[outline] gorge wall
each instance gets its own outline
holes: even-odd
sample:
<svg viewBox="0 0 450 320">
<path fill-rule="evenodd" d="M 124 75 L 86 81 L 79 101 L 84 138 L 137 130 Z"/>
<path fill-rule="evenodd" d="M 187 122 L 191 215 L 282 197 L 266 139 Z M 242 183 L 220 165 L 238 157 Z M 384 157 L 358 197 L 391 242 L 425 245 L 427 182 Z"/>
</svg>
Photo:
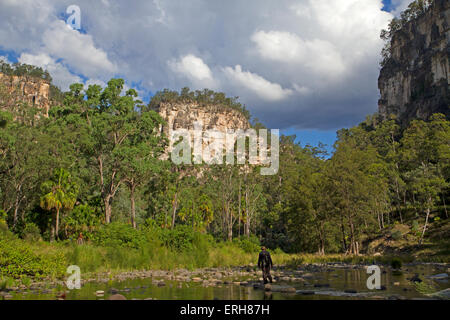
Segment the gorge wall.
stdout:
<svg viewBox="0 0 450 320">
<path fill-rule="evenodd" d="M 50 102 L 49 98 L 50 90 L 50 84 L 48 81 L 34 77 L 24 76 L 6 75 L 0 72 L 0 106 L 15 108 L 18 103 L 26 103 L 31 106 L 35 106 L 41 111 L 44 116 L 48 116 L 48 112 L 50 107 Z"/>
<path fill-rule="evenodd" d="M 194 137 L 194 124 L 197 122 L 202 124 L 202 130 L 216 130 L 224 133 L 228 130 L 246 130 L 250 128 L 250 124 L 248 120 L 242 113 L 237 110 L 219 105 L 200 105 L 194 102 L 188 103 L 183 103 L 177 102 L 169 103 L 163 102 L 155 109 L 165 121 L 166 123 L 160 130 L 169 138 L 170 132 L 181 129 L 187 130 L 192 138 Z M 168 158 L 168 153 L 172 152 L 172 145 L 167 150 L 164 158 Z M 193 146 L 193 139 L 191 142 L 191 149 Z M 206 146 L 203 140 L 203 148 Z"/>
<path fill-rule="evenodd" d="M 416 19 L 409 22 L 393 35 L 391 43 L 391 55 L 381 70 L 378 82 L 381 97 L 379 101 L 379 112 L 385 120 L 391 114 L 396 115 L 402 126 L 407 125 L 411 120 L 416 118 L 426 120 L 434 113 L 443 113 L 450 119 L 450 95 L 449 91 L 450 81 L 450 66 L 449 62 L 450 50 L 450 0 L 436 0 L 428 10 Z"/>
</svg>

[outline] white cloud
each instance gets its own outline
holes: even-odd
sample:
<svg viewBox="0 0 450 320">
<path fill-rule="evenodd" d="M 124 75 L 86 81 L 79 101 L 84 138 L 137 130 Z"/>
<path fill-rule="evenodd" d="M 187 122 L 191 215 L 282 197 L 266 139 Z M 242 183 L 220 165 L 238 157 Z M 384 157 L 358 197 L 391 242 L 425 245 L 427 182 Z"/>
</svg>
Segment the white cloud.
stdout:
<svg viewBox="0 0 450 320">
<path fill-rule="evenodd" d="M 108 58 L 107 54 L 102 50 L 96 47 L 93 41 L 92 36 L 80 33 L 70 28 L 62 21 L 59 20 L 54 22 L 51 26 L 43 35 L 44 51 L 63 60 L 73 67 L 77 71 L 89 77 L 95 77 L 101 74 L 107 74 L 111 75 L 116 71 L 116 67 Z"/>
<path fill-rule="evenodd" d="M 293 85 L 293 86 L 296 92 L 303 96 L 308 95 L 312 93 L 312 90 L 309 88 L 304 86 L 300 86 L 296 84 Z"/>
<path fill-rule="evenodd" d="M 212 80 L 212 74 L 210 68 L 204 63 L 202 59 L 195 56 L 191 54 L 185 56 L 178 61 L 174 61 L 172 60 L 168 62 L 169 66 L 174 72 L 178 72 L 195 80 Z"/>
<path fill-rule="evenodd" d="M 304 40 L 292 33 L 276 31 L 258 31 L 253 34 L 251 39 L 257 46 L 260 56 L 264 58 L 286 63 L 299 64 L 311 69 L 315 72 L 322 73 L 335 78 L 345 71 L 344 63 L 339 53 L 336 49 L 333 44 L 325 40 L 318 39 L 308 40 Z"/>
<path fill-rule="evenodd" d="M 246 88 L 250 90 L 256 94 L 264 100 L 273 101 L 281 100 L 286 98 L 292 94 L 292 90 L 288 89 L 283 89 L 279 84 L 270 82 L 257 74 L 247 71 L 243 71 L 241 66 L 237 65 L 234 69 L 230 67 L 225 67 L 223 70 L 226 75 L 229 79 L 237 84 Z"/>
</svg>

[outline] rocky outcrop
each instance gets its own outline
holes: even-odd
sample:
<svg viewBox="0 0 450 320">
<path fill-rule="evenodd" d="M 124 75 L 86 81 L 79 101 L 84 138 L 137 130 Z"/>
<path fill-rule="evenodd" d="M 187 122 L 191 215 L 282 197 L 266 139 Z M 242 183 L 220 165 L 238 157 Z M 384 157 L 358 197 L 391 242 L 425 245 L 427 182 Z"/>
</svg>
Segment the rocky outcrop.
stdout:
<svg viewBox="0 0 450 320">
<path fill-rule="evenodd" d="M 173 103 L 161 103 L 156 110 L 165 121 L 167 123 L 161 129 L 165 136 L 170 137 L 170 133 L 177 130 L 183 129 L 187 130 L 192 138 L 194 138 L 195 124 L 201 124 L 201 131 L 213 130 L 225 133 L 229 130 L 246 130 L 250 128 L 250 124 L 248 120 L 242 113 L 237 110 L 219 105 L 200 105 L 194 102 L 190 103 L 183 103 L 175 102 Z M 168 157 L 168 153 L 173 149 L 171 145 L 167 151 L 164 158 Z M 192 139 L 191 147 L 195 144 Z M 203 148 L 206 146 L 203 143 Z"/>
<path fill-rule="evenodd" d="M 246 117 L 240 112 L 231 108 L 215 105 L 211 105 L 201 106 L 197 103 L 162 103 L 157 110 L 156 110 L 167 123 L 162 129 L 164 133 L 168 133 L 169 129 L 173 130 L 184 129 L 191 131 L 194 131 L 194 122 L 202 122 L 204 131 L 212 129 L 220 131 L 225 131 L 228 129 L 241 129 L 245 130 L 251 127 Z"/>
<path fill-rule="evenodd" d="M 426 120 L 434 113 L 442 113 L 450 118 L 450 95 L 449 91 L 450 81 L 450 66 L 449 62 L 450 50 L 450 2 L 446 0 L 435 0 L 432 6 L 423 14 L 416 19 L 406 23 L 403 28 L 394 34 L 391 41 L 391 55 L 385 63 L 380 73 L 378 84 L 381 95 L 379 102 L 379 113 L 386 119 L 392 114 L 396 115 L 401 124 L 405 125 L 415 118 Z"/>
<path fill-rule="evenodd" d="M 28 105 L 37 107 L 41 111 L 44 116 L 48 116 L 48 112 L 50 107 L 50 101 L 49 97 L 50 91 L 50 84 L 48 81 L 38 78 L 26 76 L 21 77 L 13 75 L 6 75 L 0 72 L 0 106 L 5 108 L 9 107 L 14 108 L 21 102 L 27 103 Z"/>
</svg>

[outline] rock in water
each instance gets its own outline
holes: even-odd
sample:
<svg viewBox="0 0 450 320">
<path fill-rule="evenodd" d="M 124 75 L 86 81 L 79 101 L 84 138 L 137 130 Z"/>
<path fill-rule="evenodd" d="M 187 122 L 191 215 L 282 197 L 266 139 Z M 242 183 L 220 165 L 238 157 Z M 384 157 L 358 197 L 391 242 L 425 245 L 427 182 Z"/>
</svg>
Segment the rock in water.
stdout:
<svg viewBox="0 0 450 320">
<path fill-rule="evenodd" d="M 286 293 L 296 293 L 296 289 L 293 287 L 284 287 L 286 288 L 282 288 L 281 291 L 281 292 Z"/>
<path fill-rule="evenodd" d="M 357 290 L 351 289 L 347 289 L 343 291 L 345 292 L 343 293 L 353 294 L 357 294 Z"/>
<path fill-rule="evenodd" d="M 447 273 L 444 273 L 440 274 L 434 275 L 427 277 L 431 279 L 438 280 L 446 279 L 448 278 L 448 274 Z"/>
<path fill-rule="evenodd" d="M 124 296 L 120 294 L 113 294 L 115 295 L 111 295 L 108 299 L 109 300 L 126 300 L 128 299 Z"/>
<path fill-rule="evenodd" d="M 264 289 L 266 291 L 271 291 L 272 289 L 272 285 L 270 284 L 265 284 Z"/>
</svg>

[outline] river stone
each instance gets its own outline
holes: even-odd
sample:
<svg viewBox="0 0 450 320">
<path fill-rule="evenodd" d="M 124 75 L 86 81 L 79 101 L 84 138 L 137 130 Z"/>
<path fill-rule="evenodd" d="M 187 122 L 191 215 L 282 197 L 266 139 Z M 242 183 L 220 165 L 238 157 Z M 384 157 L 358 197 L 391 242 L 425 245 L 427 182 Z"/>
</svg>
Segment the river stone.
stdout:
<svg viewBox="0 0 450 320">
<path fill-rule="evenodd" d="M 429 276 L 427 277 L 431 279 L 438 280 L 447 279 L 448 278 L 448 274 L 446 273 L 440 273 L 442 274 L 431 275 L 433 276 Z"/>
<path fill-rule="evenodd" d="M 356 294 L 357 292 L 357 291 L 353 289 L 347 289 L 343 291 L 345 292 L 343 293 Z"/>
<path fill-rule="evenodd" d="M 267 291 L 272 291 L 272 285 L 268 284 L 265 284 L 264 286 L 264 290 Z"/>
<path fill-rule="evenodd" d="M 127 300 L 126 297 L 120 294 L 113 294 L 115 295 L 111 295 L 108 299 L 109 300 Z"/>
<path fill-rule="evenodd" d="M 314 287 L 319 288 L 323 288 L 321 287 L 326 288 L 330 287 L 330 284 L 314 284 Z"/>
<path fill-rule="evenodd" d="M 296 291 L 298 293 L 296 294 L 307 295 L 314 295 L 315 293 L 314 291 L 306 290 L 300 290 Z"/>
<path fill-rule="evenodd" d="M 281 292 L 286 293 L 296 293 L 296 289 L 293 287 L 285 287 L 281 289 Z"/>
</svg>

